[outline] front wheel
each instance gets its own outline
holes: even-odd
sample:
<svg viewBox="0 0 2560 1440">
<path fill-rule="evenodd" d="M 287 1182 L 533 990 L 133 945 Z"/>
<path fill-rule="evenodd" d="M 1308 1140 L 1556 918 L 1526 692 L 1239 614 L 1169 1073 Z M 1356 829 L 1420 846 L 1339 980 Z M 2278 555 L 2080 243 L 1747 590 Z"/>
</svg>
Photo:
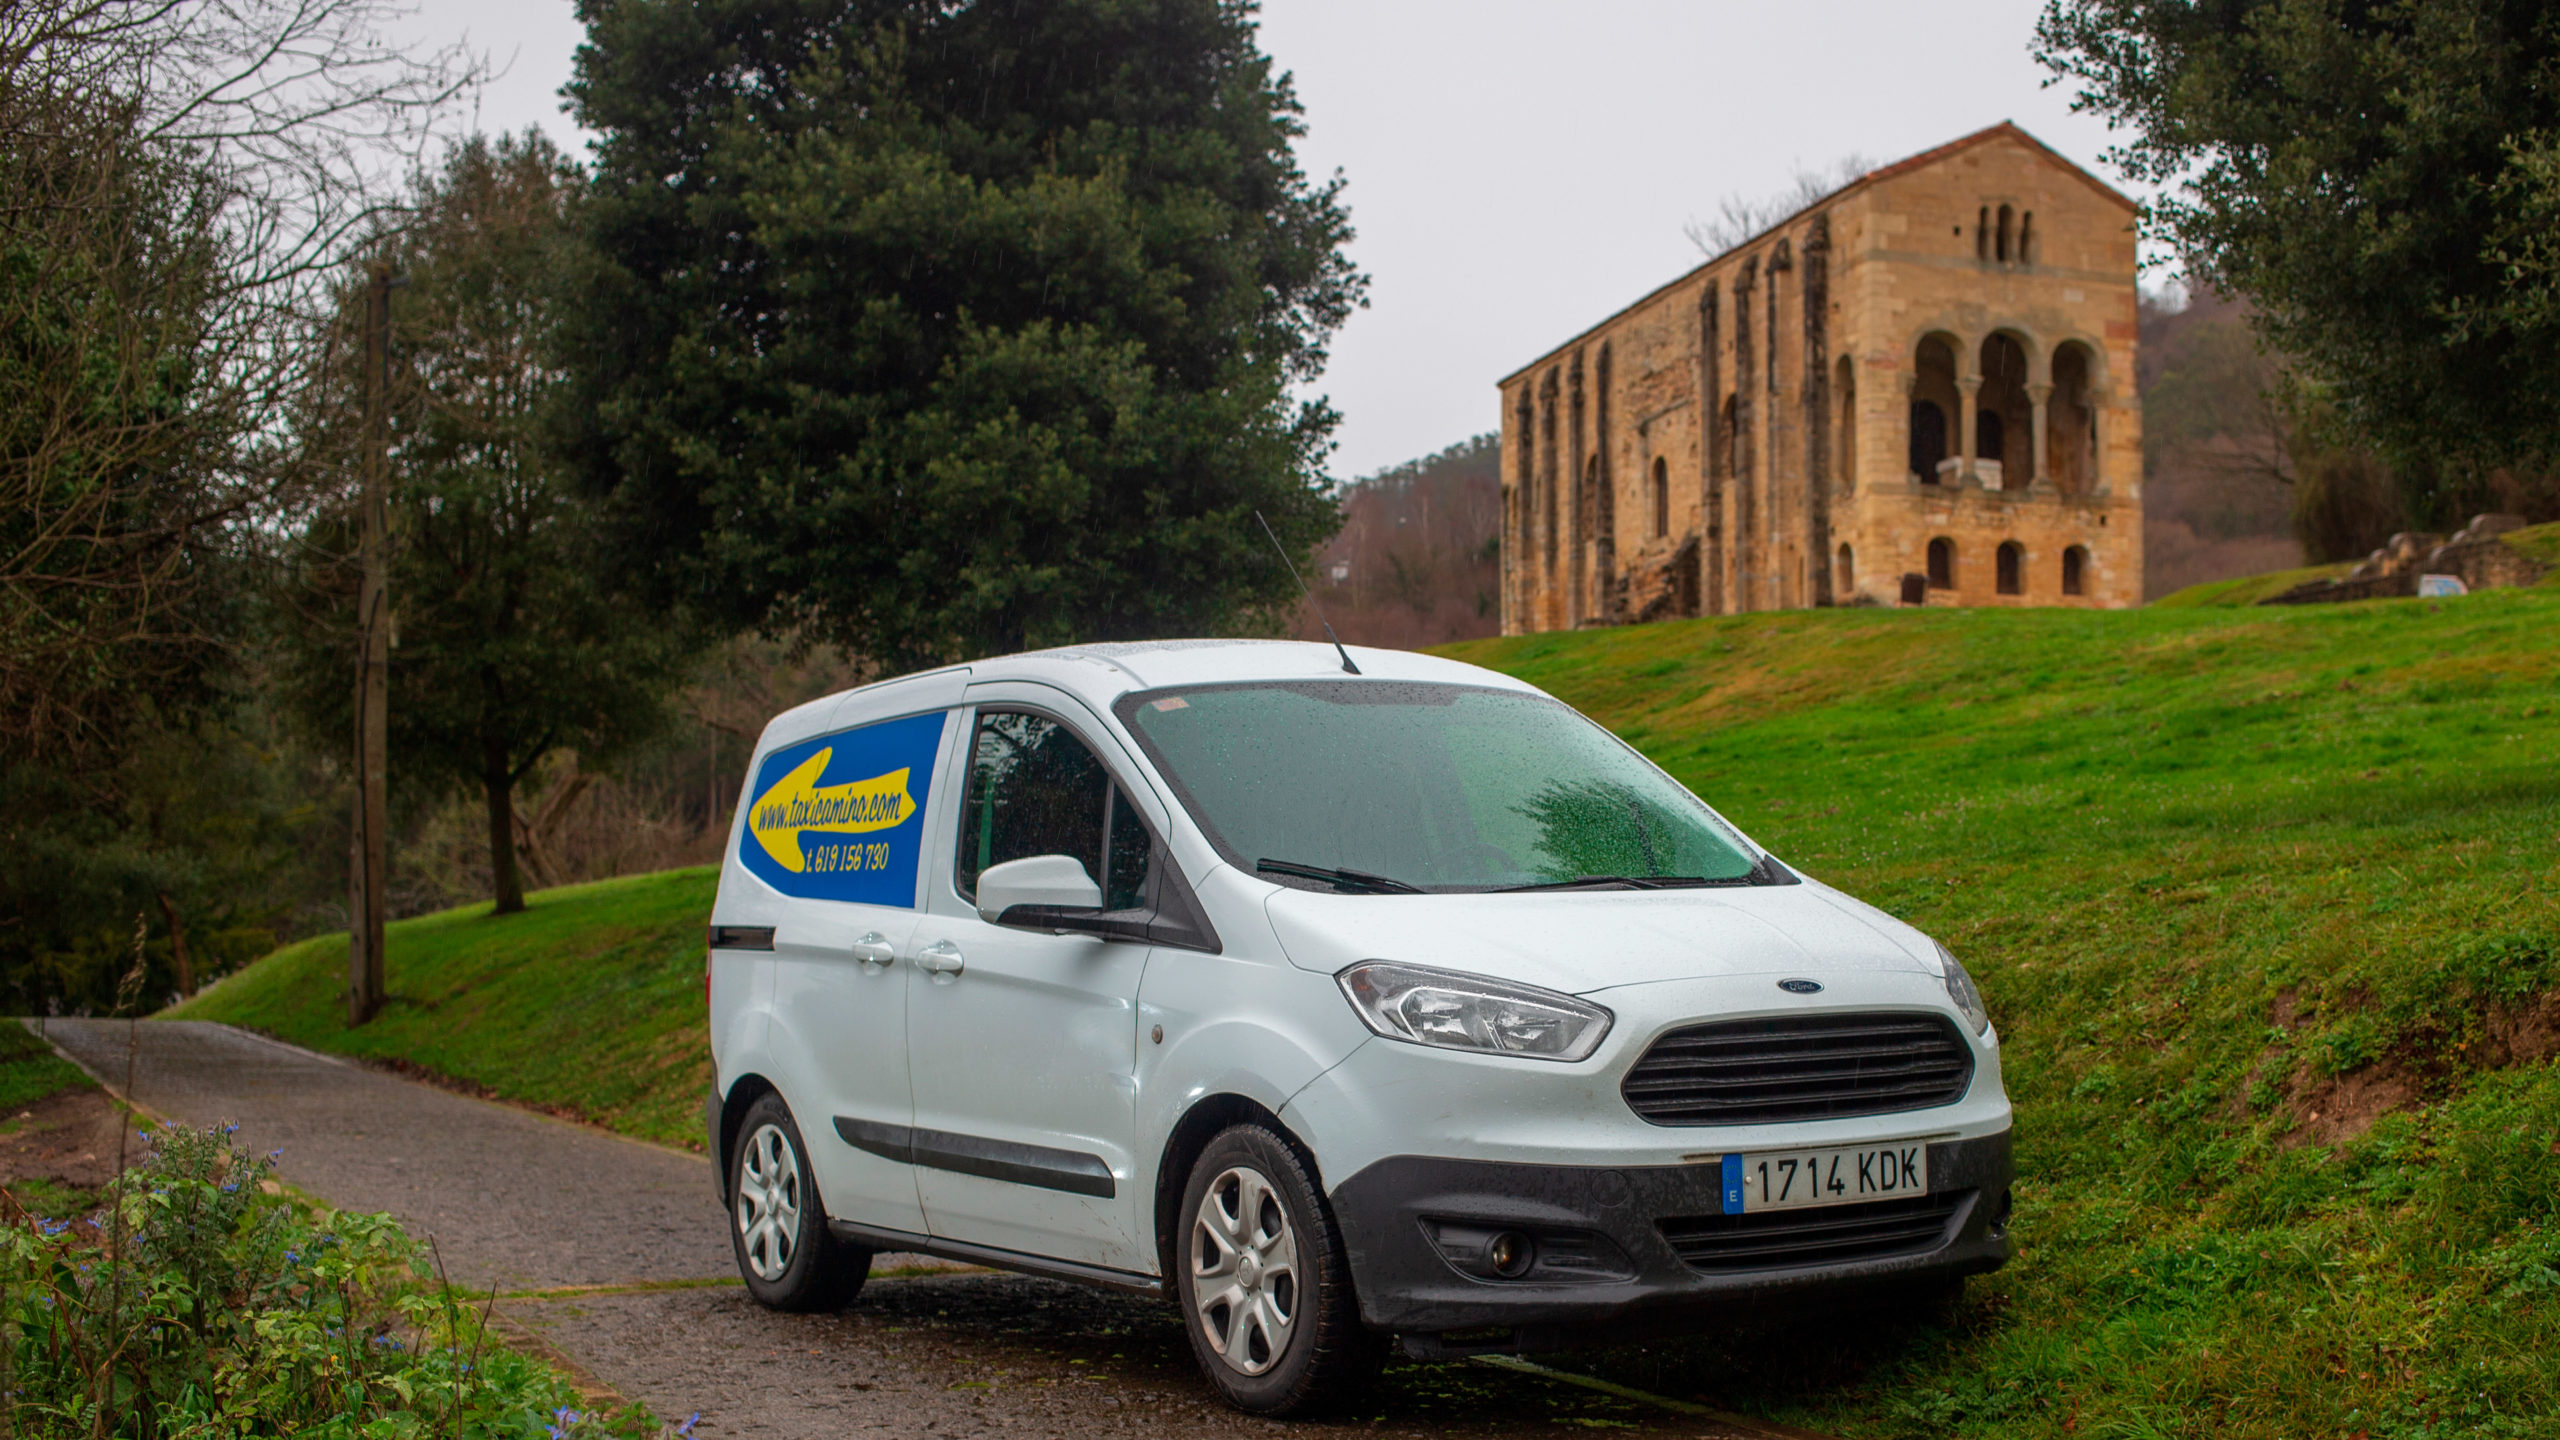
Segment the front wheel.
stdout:
<svg viewBox="0 0 2560 1440">
<path fill-rule="evenodd" d="M 739 1141 L 730 1159 L 731 1237 L 740 1273 L 751 1296 L 768 1308 L 801 1313 L 839 1310 L 852 1301 L 867 1280 L 872 1252 L 839 1240 L 831 1232 L 802 1138 L 788 1108 L 778 1094 L 767 1093 L 756 1101 L 742 1121 Z"/>
<path fill-rule="evenodd" d="M 1387 1341 L 1362 1327 L 1341 1236 L 1307 1168 L 1283 1138 L 1260 1125 L 1239 1125 L 1214 1137 L 1195 1163 L 1185 1189 L 1175 1278 L 1192 1348 L 1206 1376 L 1233 1405 L 1257 1415 L 1282 1416 L 1322 1409 L 1348 1397 L 1374 1375 L 1385 1356 Z"/>
</svg>

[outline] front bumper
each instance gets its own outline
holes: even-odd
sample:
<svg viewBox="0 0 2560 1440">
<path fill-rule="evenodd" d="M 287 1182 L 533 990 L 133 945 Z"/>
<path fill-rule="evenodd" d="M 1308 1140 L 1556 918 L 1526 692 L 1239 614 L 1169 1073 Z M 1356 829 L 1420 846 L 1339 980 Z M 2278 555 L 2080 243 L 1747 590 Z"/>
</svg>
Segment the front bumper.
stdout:
<svg viewBox="0 0 2560 1440">
<path fill-rule="evenodd" d="M 2009 1258 L 2010 1133 L 1929 1144 L 1927 1201 L 1777 1212 L 1748 1222 L 1722 1220 L 1721 1168 L 1712 1163 L 1641 1167 L 1562 1166 L 1395 1156 L 1371 1164 L 1337 1186 L 1331 1196 L 1367 1325 L 1411 1337 L 1441 1337 L 1459 1349 L 1547 1349 L 1617 1331 L 1701 1325 L 1844 1299 L 1863 1291 L 1990 1271 Z M 1491 1274 L 1482 1246 L 1501 1231 L 1530 1236 L 1536 1260 L 1517 1280 Z M 1829 1227 L 1817 1235 L 1794 1228 L 1802 1216 Z M 1778 1227 L 1744 1236 L 1735 1227 L 1770 1222 Z M 1447 1334 L 1484 1329 L 1502 1333 L 1472 1338 Z"/>
</svg>

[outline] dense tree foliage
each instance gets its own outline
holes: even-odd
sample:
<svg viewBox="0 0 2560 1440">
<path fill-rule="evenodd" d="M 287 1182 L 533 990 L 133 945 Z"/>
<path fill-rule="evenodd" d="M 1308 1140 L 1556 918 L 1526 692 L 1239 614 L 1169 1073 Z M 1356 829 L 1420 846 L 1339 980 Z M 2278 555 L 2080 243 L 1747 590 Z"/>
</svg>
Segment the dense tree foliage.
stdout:
<svg viewBox="0 0 2560 1440">
<path fill-rule="evenodd" d="M 2153 211 L 2160 232 L 2212 286 L 2249 300 L 2266 337 L 2314 383 L 2313 403 L 2347 438 L 2371 441 L 2400 477 L 2409 512 L 2422 523 L 2445 523 L 2488 503 L 2550 509 L 2560 446 L 2560 153 L 2560 11 L 2523 0 L 2051 0 L 2036 31 L 2040 59 L 2080 90 L 2079 103 L 2132 131 L 2113 158 L 2138 179 L 2177 186 Z"/>
<path fill-rule="evenodd" d="M 627 553 L 663 594 L 738 624 L 819 634 L 891 669 L 1063 640 L 1216 629 L 1287 599 L 1291 582 L 1249 516 L 1257 507 L 1301 553 L 1336 524 L 1318 472 L 1335 414 L 1290 392 L 1318 372 L 1326 338 L 1362 296 L 1337 185 L 1310 185 L 1291 156 L 1299 107 L 1257 47 L 1250 4 L 1222 0 L 581 0 L 590 35 L 572 91 L 580 120 L 602 134 L 588 219 L 594 259 L 572 319 L 578 449 L 593 487 L 612 495 Z"/>
<path fill-rule="evenodd" d="M 627 598 L 604 561 L 594 506 L 577 494 L 542 432 L 559 381 L 546 358 L 576 176 L 538 132 L 520 140 L 471 140 L 422 181 L 409 217 L 378 254 L 407 280 L 396 294 L 396 377 L 390 406 L 391 598 L 397 619 L 388 716 L 395 769 L 412 792 L 474 785 L 485 799 L 493 896 L 499 913 L 521 910 L 514 789 L 552 751 L 571 747 L 592 763 L 650 734 L 687 657 L 684 626 Z M 356 626 L 352 487 L 316 522 L 297 577 L 295 689 L 320 741 L 350 734 Z M 361 378 L 349 364 L 311 428 L 315 444 L 342 455 L 358 420 Z M 341 353 L 361 353 L 353 331 L 364 302 L 360 285 L 350 290 Z"/>
</svg>

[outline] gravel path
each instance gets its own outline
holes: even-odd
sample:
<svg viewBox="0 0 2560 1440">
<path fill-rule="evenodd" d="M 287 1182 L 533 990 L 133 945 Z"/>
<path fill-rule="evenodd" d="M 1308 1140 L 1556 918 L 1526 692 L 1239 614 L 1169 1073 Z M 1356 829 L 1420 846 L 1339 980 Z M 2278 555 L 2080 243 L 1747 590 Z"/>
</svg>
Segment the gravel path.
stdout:
<svg viewBox="0 0 2560 1440">
<path fill-rule="evenodd" d="M 1395 1365 L 1361 1413 L 1327 1425 L 1254 1421 L 1220 1404 L 1194 1369 L 1178 1314 L 1170 1305 L 1043 1280 L 960 1269 L 910 1256 L 882 1256 L 856 1305 L 838 1316 L 785 1316 L 756 1307 L 738 1284 L 706 1160 L 424 1085 L 207 1022 L 53 1021 L 27 1023 L 112 1086 L 124 1087 L 130 1042 L 133 1099 L 191 1125 L 237 1124 L 244 1148 L 280 1151 L 280 1176 L 341 1207 L 392 1212 L 417 1234 L 434 1236 L 457 1283 L 514 1292 L 500 1313 L 545 1339 L 601 1383 L 672 1421 L 699 1412 L 702 1437 L 1071 1435 L 1083 1440 L 1142 1436 L 1555 1435 L 1562 1426 L 1728 1439 L 1802 1434 L 1716 1416 L 1699 1404 L 1595 1389 L 1588 1377 L 1477 1364 Z M 1637 1384 L 1668 1386 L 1659 1350 Z"/>
<path fill-rule="evenodd" d="M 709 1165 L 704 1159 L 437 1089 L 205 1021 L 128 1022 L 56 1018 L 36 1027 L 75 1061 L 116 1088 L 124 1088 L 128 1033 L 137 1040 L 130 1093 L 137 1104 L 197 1126 L 236 1122 L 242 1147 L 257 1152 L 280 1150 L 280 1177 L 347 1209 L 393 1212 L 419 1236 L 432 1236 L 457 1284 L 517 1289 L 716 1278 L 733 1272 Z"/>
</svg>

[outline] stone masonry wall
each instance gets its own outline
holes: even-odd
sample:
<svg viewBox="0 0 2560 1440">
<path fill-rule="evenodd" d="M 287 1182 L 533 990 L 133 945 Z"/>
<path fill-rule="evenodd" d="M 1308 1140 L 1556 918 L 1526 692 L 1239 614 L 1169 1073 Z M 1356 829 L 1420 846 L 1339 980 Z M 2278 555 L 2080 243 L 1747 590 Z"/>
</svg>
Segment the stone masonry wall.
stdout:
<svg viewBox="0 0 2560 1440">
<path fill-rule="evenodd" d="M 2010 126 L 2001 126 L 1872 174 L 1765 234 L 1662 288 L 1503 382 L 1505 633 L 1705 613 L 1902 600 L 1905 575 L 1929 576 L 1932 541 L 1941 547 L 1940 584 L 1921 584 L 1922 603 L 2126 606 L 2140 602 L 2140 410 L 2134 391 L 2135 261 L 2130 204 Z M 1914 473 L 1915 399 L 1937 407 L 1952 464 Z"/>
</svg>

